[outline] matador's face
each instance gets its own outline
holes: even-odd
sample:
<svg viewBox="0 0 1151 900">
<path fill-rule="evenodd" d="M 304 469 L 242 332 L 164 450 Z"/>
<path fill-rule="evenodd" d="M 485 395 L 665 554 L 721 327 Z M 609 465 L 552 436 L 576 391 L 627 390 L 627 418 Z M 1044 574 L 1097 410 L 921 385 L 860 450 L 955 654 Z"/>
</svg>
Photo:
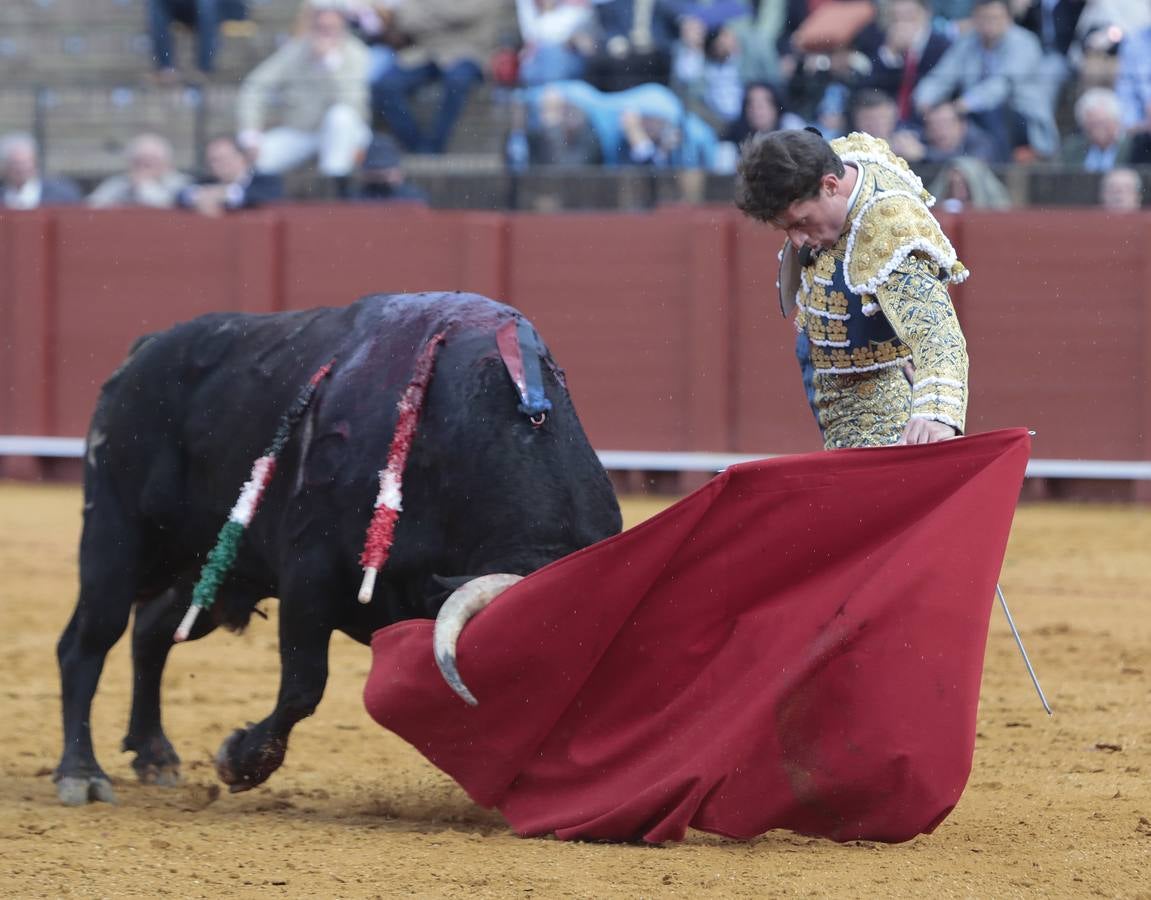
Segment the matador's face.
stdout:
<svg viewBox="0 0 1151 900">
<path fill-rule="evenodd" d="M 816 251 L 828 249 L 837 243 L 847 226 L 848 204 L 850 186 L 845 179 L 832 174 L 825 174 L 821 180 L 819 193 L 815 197 L 793 203 L 772 223 L 775 227 L 785 231 L 792 245 L 798 249 L 806 247 Z"/>
</svg>

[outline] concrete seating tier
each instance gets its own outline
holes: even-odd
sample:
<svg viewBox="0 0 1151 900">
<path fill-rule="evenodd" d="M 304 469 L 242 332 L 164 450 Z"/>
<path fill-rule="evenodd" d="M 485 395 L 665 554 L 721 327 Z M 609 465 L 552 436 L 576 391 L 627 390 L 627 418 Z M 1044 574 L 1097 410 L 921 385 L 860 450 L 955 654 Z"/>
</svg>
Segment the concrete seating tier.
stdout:
<svg viewBox="0 0 1151 900">
<path fill-rule="evenodd" d="M 93 78 L 100 83 L 138 83 L 152 70 L 144 0 L 3 0 L 0 4 L 0 82 L 9 87 L 15 84 L 76 84 L 78 80 Z M 250 20 L 243 23 L 224 23 L 213 81 L 225 84 L 235 82 L 273 50 L 292 30 L 297 4 L 273 0 L 250 0 Z M 173 30 L 176 57 L 183 71 L 192 71 L 193 38 L 187 30 L 177 25 Z"/>
</svg>

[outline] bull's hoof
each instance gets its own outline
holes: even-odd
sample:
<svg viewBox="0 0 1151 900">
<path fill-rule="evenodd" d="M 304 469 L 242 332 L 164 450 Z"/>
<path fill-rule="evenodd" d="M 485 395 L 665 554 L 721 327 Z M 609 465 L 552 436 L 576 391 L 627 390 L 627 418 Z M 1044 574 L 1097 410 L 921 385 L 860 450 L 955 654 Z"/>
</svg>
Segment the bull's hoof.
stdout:
<svg viewBox="0 0 1151 900">
<path fill-rule="evenodd" d="M 282 763 L 286 749 L 286 741 L 268 737 L 265 729 L 261 726 L 251 726 L 246 729 L 237 729 L 222 744 L 216 756 L 215 761 L 218 777 L 228 786 L 231 793 L 247 791 L 263 783 Z"/>
<path fill-rule="evenodd" d="M 142 784 L 164 787 L 175 787 L 180 785 L 183 781 L 179 765 L 163 765 L 149 764 L 139 765 L 134 761 L 133 766 L 139 780 Z"/>
<path fill-rule="evenodd" d="M 165 787 L 173 787 L 182 783 L 180 767 L 181 760 L 167 740 L 162 736 L 148 741 L 136 741 L 126 737 L 121 748 L 126 751 L 136 750 L 137 753 L 131 764 L 141 784 Z"/>
<path fill-rule="evenodd" d="M 233 793 L 247 789 L 239 786 L 242 782 L 232 762 L 234 754 L 246 733 L 246 729 L 237 729 L 222 743 L 215 757 L 215 763 L 217 774 L 221 781 L 228 785 Z"/>
<path fill-rule="evenodd" d="M 57 781 L 57 795 L 61 803 L 67 806 L 82 806 L 90 802 L 105 802 L 113 804 L 117 802 L 115 794 L 110 782 L 106 777 L 98 776 L 64 776 Z"/>
</svg>

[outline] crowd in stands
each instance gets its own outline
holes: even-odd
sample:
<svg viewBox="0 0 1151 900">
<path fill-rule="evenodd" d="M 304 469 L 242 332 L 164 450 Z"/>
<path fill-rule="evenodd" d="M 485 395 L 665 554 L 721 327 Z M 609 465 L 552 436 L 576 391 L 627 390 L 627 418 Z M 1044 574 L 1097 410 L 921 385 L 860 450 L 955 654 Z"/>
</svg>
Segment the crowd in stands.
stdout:
<svg viewBox="0 0 1151 900">
<path fill-rule="evenodd" d="M 1127 171 L 1151 164 L 1151 5 L 1145 0 L 304 0 L 295 34 L 243 79 L 236 98 L 236 134 L 216 137 L 203 150 L 206 172 L 196 181 L 173 168 L 171 147 L 157 134 L 138 135 L 128 146 L 126 171 L 101 183 L 85 200 L 90 205 L 181 206 L 211 215 L 272 202 L 284 195 L 283 176 L 311 162 L 332 198 L 420 199 L 404 178 L 401 154 L 444 154 L 474 87 L 487 81 L 509 113 L 505 160 L 510 171 L 549 165 L 643 166 L 733 172 L 739 144 L 757 133 L 813 125 L 828 139 L 859 129 L 884 138 L 912 164 L 931 167 L 936 190 L 949 207 L 1003 207 L 1011 202 L 995 168 L 1046 161 L 1089 172 Z M 244 0 L 146 0 L 156 82 L 188 80 L 174 68 L 170 31 L 176 21 L 196 32 L 195 78 L 211 79 L 220 23 L 247 16 Z M 36 146 L 27 135 L 12 135 L 4 143 L 4 206 L 82 202 L 75 185 L 36 175 Z M 435 102 L 430 111 L 412 104 L 433 83 Z"/>
</svg>

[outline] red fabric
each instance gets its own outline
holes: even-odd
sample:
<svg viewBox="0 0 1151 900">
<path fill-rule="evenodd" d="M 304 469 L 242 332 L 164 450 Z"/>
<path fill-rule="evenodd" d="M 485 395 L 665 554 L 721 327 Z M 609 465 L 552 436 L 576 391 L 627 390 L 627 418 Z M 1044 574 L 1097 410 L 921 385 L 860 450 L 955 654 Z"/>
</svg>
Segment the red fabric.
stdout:
<svg viewBox="0 0 1151 900">
<path fill-rule="evenodd" d="M 934 829 L 957 803 L 969 773 L 989 612 L 1029 451 L 1028 434 L 1019 428 L 925 446 L 833 451 L 736 466 L 646 523 L 550 565 L 515 585 L 466 627 L 459 645 L 460 673 L 481 702 L 470 709 L 449 690 L 433 664 L 431 621 L 407 621 L 376 632 L 364 703 L 375 720 L 412 743 L 485 806 L 497 806 L 520 835 L 554 833 L 561 838 L 662 841 L 681 839 L 688 827 L 743 839 L 781 827 L 838 840 L 902 841 Z"/>
</svg>

